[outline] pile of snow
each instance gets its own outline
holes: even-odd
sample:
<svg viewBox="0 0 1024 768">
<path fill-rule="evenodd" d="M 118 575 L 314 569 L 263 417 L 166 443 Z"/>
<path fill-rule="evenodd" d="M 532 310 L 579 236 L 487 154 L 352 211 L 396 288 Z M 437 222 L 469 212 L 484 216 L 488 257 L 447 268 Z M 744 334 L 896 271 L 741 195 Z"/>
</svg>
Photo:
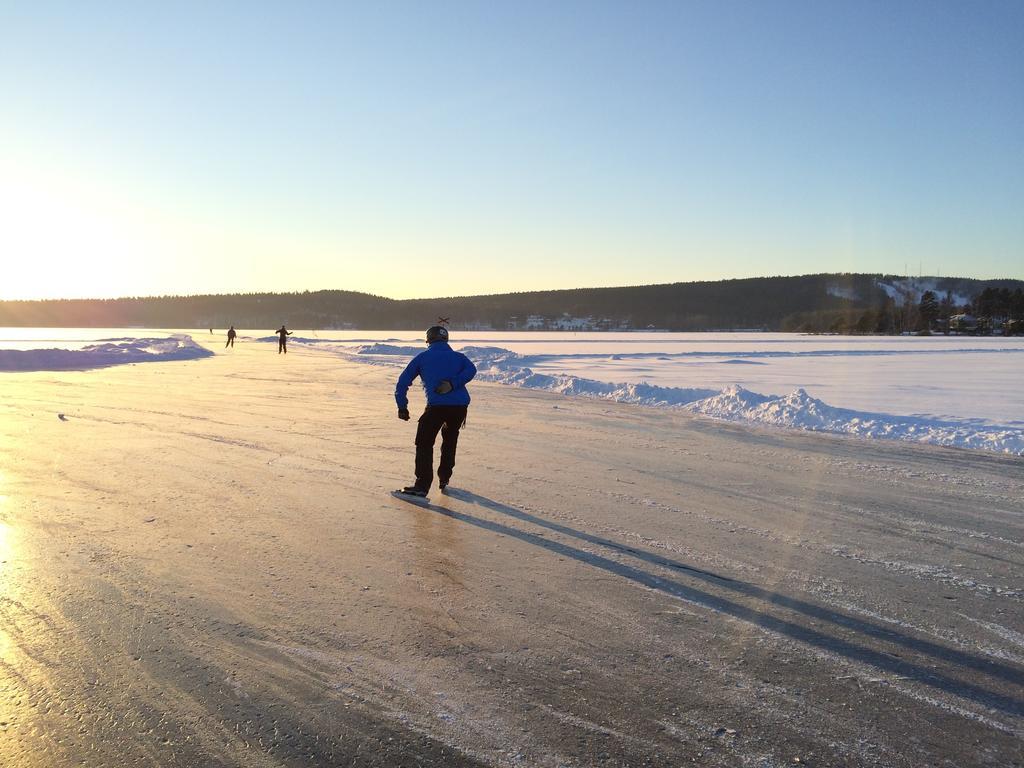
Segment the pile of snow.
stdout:
<svg viewBox="0 0 1024 768">
<path fill-rule="evenodd" d="M 119 338 L 103 339 L 94 344 L 73 350 L 56 348 L 44 349 L 16 350 L 0 349 L 0 371 L 78 370 L 131 363 L 176 360 L 187 360 L 213 356 L 212 352 L 195 343 L 189 335 L 175 335 L 163 338 Z"/>
<path fill-rule="evenodd" d="M 679 407 L 701 415 L 724 420 L 805 430 L 847 434 L 867 438 L 896 439 L 945 446 L 979 449 L 1024 456 L 1024 428 L 978 425 L 945 420 L 874 413 L 834 407 L 810 395 L 802 387 L 784 396 L 758 394 L 736 385 L 720 390 L 657 386 L 645 383 L 609 383 L 571 375 L 537 373 L 528 366 L 529 358 L 499 347 L 467 347 L 462 350 L 478 367 L 477 379 L 525 388 L 549 391 L 568 396 L 580 396 L 653 407 Z M 373 364 L 403 366 L 424 348 L 381 344 L 338 350 L 353 359 Z"/>
<path fill-rule="evenodd" d="M 590 397 L 620 402 L 652 406 L 665 406 L 682 405 L 714 394 L 713 390 L 663 387 L 642 383 L 610 383 L 569 375 L 552 375 L 535 372 L 526 364 L 529 358 L 500 347 L 483 347 L 467 346 L 461 350 L 478 367 L 477 380 L 485 380 L 524 388 L 545 390 L 565 395 Z M 372 344 L 341 351 L 365 362 L 394 365 L 405 365 L 411 357 L 422 351 L 423 347 L 402 347 L 383 344 Z"/>
<path fill-rule="evenodd" d="M 685 406 L 690 411 L 725 420 L 755 423 L 808 430 L 849 434 L 861 437 L 896 439 L 947 446 L 981 449 L 1024 456 L 1024 429 L 1008 427 L 976 426 L 950 421 L 865 412 L 833 407 L 811 396 L 802 388 L 782 397 L 759 395 L 738 386 L 732 386 L 713 396 Z"/>
<path fill-rule="evenodd" d="M 657 386 L 645 383 L 612 383 L 564 374 L 554 375 L 539 373 L 524 365 L 520 355 L 499 349 L 500 354 L 486 356 L 474 355 L 471 350 L 466 352 L 478 365 L 477 378 L 513 386 L 550 391 L 569 396 L 582 396 L 647 406 L 680 406 L 714 394 L 713 390 Z"/>
<path fill-rule="evenodd" d="M 353 351 L 354 354 L 361 355 L 388 355 L 405 356 L 410 358 L 423 351 L 423 347 L 399 346 L 381 343 L 376 343 L 357 347 Z"/>
</svg>

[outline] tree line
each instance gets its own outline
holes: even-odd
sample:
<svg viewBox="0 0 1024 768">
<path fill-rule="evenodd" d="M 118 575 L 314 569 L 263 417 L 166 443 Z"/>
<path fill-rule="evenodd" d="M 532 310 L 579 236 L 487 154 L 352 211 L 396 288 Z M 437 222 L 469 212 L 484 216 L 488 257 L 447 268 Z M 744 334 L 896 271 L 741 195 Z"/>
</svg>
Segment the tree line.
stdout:
<svg viewBox="0 0 1024 768">
<path fill-rule="evenodd" d="M 358 328 L 388 330 L 426 327 L 440 316 L 451 318 L 452 328 L 493 328 L 525 327 L 526 318 L 588 317 L 609 327 L 687 331 L 751 329 L 843 333 L 898 333 L 927 330 L 938 320 L 966 311 L 1019 320 L 1022 280 L 979 281 L 955 277 L 934 281 L 937 312 L 918 301 L 896 301 L 879 284 L 900 277 L 860 274 L 821 274 L 792 277 L 777 277 L 623 287 L 541 291 L 477 296 L 400 300 L 344 290 L 268 293 L 0 302 L 0 326 L 85 327 L 223 328 L 274 329 L 284 323 L 295 329 Z M 974 296 L 967 306 L 952 301 L 954 294 Z"/>
<path fill-rule="evenodd" d="M 951 290 L 941 294 L 932 290 L 925 290 L 917 302 L 908 296 L 901 302 L 886 295 L 877 305 L 864 307 L 849 307 L 839 310 L 794 313 L 783 320 L 781 330 L 817 333 L 832 333 L 845 335 L 876 334 L 889 335 L 911 333 L 925 334 L 936 333 L 967 333 L 983 335 L 998 331 L 1008 335 L 1024 333 L 1024 290 L 1019 285 L 1013 289 L 1005 285 L 1000 287 L 986 286 L 967 301 L 958 301 Z M 967 316 L 965 320 L 957 321 L 959 316 Z"/>
</svg>

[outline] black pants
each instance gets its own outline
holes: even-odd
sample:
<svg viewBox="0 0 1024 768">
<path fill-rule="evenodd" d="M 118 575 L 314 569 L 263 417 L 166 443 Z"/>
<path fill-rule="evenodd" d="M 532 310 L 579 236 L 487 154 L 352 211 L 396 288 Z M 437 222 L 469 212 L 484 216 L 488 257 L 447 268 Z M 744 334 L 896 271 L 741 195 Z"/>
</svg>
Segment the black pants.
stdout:
<svg viewBox="0 0 1024 768">
<path fill-rule="evenodd" d="M 450 479 L 454 467 L 459 431 L 466 421 L 468 406 L 428 406 L 419 419 L 415 442 L 416 448 L 415 470 L 417 487 L 426 490 L 431 487 L 433 476 L 433 450 L 437 434 L 441 431 L 442 439 L 440 464 L 438 470 L 438 478 L 446 483 Z"/>
<path fill-rule="evenodd" d="M 279 354 L 283 353 L 281 352 L 287 353 L 286 342 L 283 338 L 279 340 Z"/>
</svg>

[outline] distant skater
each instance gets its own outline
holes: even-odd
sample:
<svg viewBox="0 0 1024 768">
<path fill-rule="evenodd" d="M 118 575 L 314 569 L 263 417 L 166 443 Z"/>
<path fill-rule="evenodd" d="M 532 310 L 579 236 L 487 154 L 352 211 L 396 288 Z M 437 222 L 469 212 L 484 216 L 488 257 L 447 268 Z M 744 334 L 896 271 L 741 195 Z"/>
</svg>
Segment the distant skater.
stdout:
<svg viewBox="0 0 1024 768">
<path fill-rule="evenodd" d="M 466 385 L 477 373 L 475 365 L 462 353 L 452 350 L 448 343 L 448 330 L 442 326 L 432 326 L 426 333 L 428 348 L 414 357 L 398 379 L 395 392 L 399 418 L 405 421 L 410 419 L 407 392 L 416 377 L 420 377 L 426 394 L 427 402 L 426 409 L 419 419 L 415 442 L 415 483 L 402 489 L 400 493 L 421 497 L 426 496 L 433 479 L 433 453 L 436 436 L 440 430 L 442 438 L 440 462 L 437 474 L 439 489 L 443 492 L 449 483 L 454 468 L 459 431 L 465 425 L 470 397 Z"/>
<path fill-rule="evenodd" d="M 232 324 L 227 333 L 227 339 L 225 347 L 227 348 L 229 346 L 233 348 L 235 340 L 237 334 Z"/>
<path fill-rule="evenodd" d="M 279 336 L 279 354 L 283 353 L 287 354 L 287 336 L 292 335 L 292 332 L 286 330 L 285 324 L 275 333 Z"/>
</svg>

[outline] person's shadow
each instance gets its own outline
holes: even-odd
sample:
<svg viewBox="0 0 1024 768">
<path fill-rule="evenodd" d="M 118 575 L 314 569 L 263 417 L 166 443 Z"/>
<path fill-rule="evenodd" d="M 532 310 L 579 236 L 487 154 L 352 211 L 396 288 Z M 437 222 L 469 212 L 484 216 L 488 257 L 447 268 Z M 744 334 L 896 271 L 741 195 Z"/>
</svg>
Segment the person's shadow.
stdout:
<svg viewBox="0 0 1024 768">
<path fill-rule="evenodd" d="M 1024 670 L 1002 662 L 946 646 L 800 599 L 785 595 L 733 578 L 727 577 L 561 524 L 464 490 L 449 488 L 445 497 L 613 551 L 619 555 L 673 572 L 671 578 L 616 559 L 590 552 L 536 533 L 420 499 L 416 504 L 437 514 L 524 542 L 611 573 L 657 591 L 696 604 L 806 644 L 973 701 L 1011 715 L 1024 715 L 1024 690 L 1009 693 L 987 687 L 977 673 L 995 681 L 1018 688 L 1024 687 Z M 952 675 L 965 669 L 975 673 L 970 683 Z M 908 650 L 925 658 L 915 661 L 903 659 L 899 652 Z M 831 629 L 806 626 L 801 622 L 807 619 L 831 625 Z M 683 578 L 709 585 L 704 589 L 682 582 Z M 936 668 L 936 660 L 949 665 L 943 672 Z M 865 644 L 874 640 L 875 648 Z M 899 648 L 886 649 L 885 644 Z"/>
</svg>

